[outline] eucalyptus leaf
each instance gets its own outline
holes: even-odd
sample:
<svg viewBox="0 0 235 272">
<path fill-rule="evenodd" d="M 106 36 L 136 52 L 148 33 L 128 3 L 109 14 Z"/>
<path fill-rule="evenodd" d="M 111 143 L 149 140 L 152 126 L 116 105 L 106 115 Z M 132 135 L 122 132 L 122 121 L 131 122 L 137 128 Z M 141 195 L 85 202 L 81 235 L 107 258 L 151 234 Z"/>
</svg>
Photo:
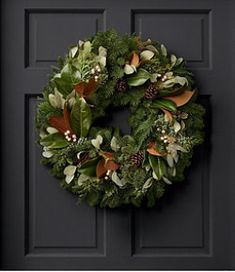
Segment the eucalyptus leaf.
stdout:
<svg viewBox="0 0 235 272">
<path fill-rule="evenodd" d="M 116 152 L 117 151 L 120 149 L 120 145 L 119 145 L 116 137 L 114 135 L 111 140 L 110 147 L 111 145 L 112 150 Z"/>
<path fill-rule="evenodd" d="M 127 75 L 132 74 L 135 72 L 136 72 L 136 67 L 133 65 L 126 64 L 124 68 L 124 69 L 125 74 L 129 74 Z"/>
<path fill-rule="evenodd" d="M 162 55 L 166 57 L 167 55 L 167 51 L 166 47 L 162 44 L 161 45 L 161 49 Z"/>
<path fill-rule="evenodd" d="M 145 50 L 141 52 L 140 57 L 142 60 L 149 60 L 153 58 L 154 54 L 152 51 L 148 50 Z"/>
<path fill-rule="evenodd" d="M 47 127 L 47 129 L 46 129 L 49 134 L 52 134 L 60 132 L 56 129 L 57 128 L 52 127 Z"/>
<path fill-rule="evenodd" d="M 111 176 L 112 181 L 118 185 L 119 187 L 123 187 L 126 183 L 124 179 L 120 179 L 117 174 L 116 171 L 114 171 Z"/>
<path fill-rule="evenodd" d="M 170 167 L 173 167 L 174 165 L 174 161 L 172 156 L 170 155 L 172 154 L 167 154 L 167 162 Z"/>
<path fill-rule="evenodd" d="M 99 150 L 100 148 L 100 146 L 103 142 L 103 137 L 101 135 L 97 135 L 97 137 L 96 138 L 91 140 L 92 145 L 97 149 Z"/>
<path fill-rule="evenodd" d="M 70 176 L 74 175 L 77 168 L 75 165 L 67 165 L 69 166 L 65 167 L 64 171 L 64 175 L 65 175 L 68 176 L 66 175 Z"/>
<path fill-rule="evenodd" d="M 53 155 L 54 154 L 50 151 L 43 151 L 42 154 L 43 157 L 47 158 L 51 158 Z"/>
<path fill-rule="evenodd" d="M 74 175 L 69 176 L 71 175 L 67 175 L 65 178 L 66 183 L 69 184 L 70 184 L 73 179 L 74 179 Z"/>
</svg>

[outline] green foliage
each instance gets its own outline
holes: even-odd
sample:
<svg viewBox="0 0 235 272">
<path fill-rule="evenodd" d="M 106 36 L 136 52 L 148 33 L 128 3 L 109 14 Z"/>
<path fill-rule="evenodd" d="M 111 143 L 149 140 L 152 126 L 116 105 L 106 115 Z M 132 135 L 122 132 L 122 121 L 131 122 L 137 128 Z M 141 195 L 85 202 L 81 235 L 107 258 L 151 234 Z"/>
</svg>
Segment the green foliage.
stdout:
<svg viewBox="0 0 235 272">
<path fill-rule="evenodd" d="M 39 98 L 39 103 L 37 108 L 36 125 L 40 133 L 39 141 L 43 148 L 43 156 L 42 163 L 51 167 L 51 174 L 60 179 L 62 187 L 77 195 L 80 201 L 86 201 L 89 205 L 114 208 L 126 204 L 131 204 L 138 207 L 145 203 L 149 207 L 153 207 L 164 194 L 166 189 L 173 184 L 182 181 L 184 177 L 185 168 L 189 166 L 195 146 L 202 143 L 204 136 L 203 132 L 204 124 L 203 118 L 205 111 L 203 107 L 195 101 L 198 95 L 194 95 L 188 103 L 180 107 L 166 97 L 180 95 L 184 90 L 193 88 L 193 74 L 186 69 L 183 59 L 169 54 L 164 46 L 157 42 L 141 41 L 138 37 L 127 35 L 120 37 L 113 29 L 105 32 L 99 32 L 79 46 L 75 45 L 68 55 L 58 60 L 58 67 L 54 67 L 48 84 L 43 90 L 43 99 Z M 130 112 L 129 123 L 131 127 L 131 135 L 124 135 L 118 129 L 106 128 L 102 122 L 101 117 L 105 116 L 108 109 L 127 107 Z M 62 109 L 52 105 L 49 100 L 49 95 L 54 94 L 57 89 L 63 96 L 60 100 L 66 103 L 67 115 Z M 85 86 L 89 86 L 91 78 L 96 80 L 95 89 L 88 87 L 89 95 L 79 90 L 74 90 L 76 84 L 82 82 Z M 145 94 L 146 90 L 150 84 L 155 84 L 158 96 L 151 100 Z M 98 178 L 97 171 L 98 164 L 101 160 L 105 161 L 104 167 L 110 164 L 112 169 L 107 168 L 104 175 Z M 60 117 L 59 121 L 58 131 L 51 130 L 49 122 L 50 117 Z M 120 78 L 127 83 L 127 90 L 122 92 L 115 85 Z M 66 139 L 64 134 L 70 126 L 77 139 Z M 67 181 L 64 170 L 67 166 L 71 166 L 74 175 Z M 141 53 L 145 50 L 149 50 L 152 58 L 148 60 L 141 59 Z M 140 63 L 131 63 L 134 51 L 140 58 Z M 125 74 L 125 68 L 126 63 L 133 68 L 133 74 Z M 136 160 L 141 160 L 140 164 L 135 164 Z M 165 110 L 169 111 L 167 117 Z M 148 149 L 152 146 L 151 153 Z"/>
</svg>

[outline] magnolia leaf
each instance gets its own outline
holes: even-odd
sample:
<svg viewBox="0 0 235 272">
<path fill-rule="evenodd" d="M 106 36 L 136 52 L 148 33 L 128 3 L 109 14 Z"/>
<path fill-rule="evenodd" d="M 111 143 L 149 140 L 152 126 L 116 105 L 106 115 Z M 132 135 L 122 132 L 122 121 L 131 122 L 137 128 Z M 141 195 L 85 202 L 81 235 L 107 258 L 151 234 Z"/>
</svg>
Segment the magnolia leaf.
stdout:
<svg viewBox="0 0 235 272">
<path fill-rule="evenodd" d="M 73 179 L 74 179 L 74 175 L 66 175 L 65 180 L 67 184 L 70 184 Z"/>
<path fill-rule="evenodd" d="M 142 68 L 140 68 L 137 73 L 129 78 L 128 79 L 127 81 L 128 85 L 133 86 L 138 86 L 142 85 L 148 80 L 151 78 L 151 74 L 149 72 Z"/>
<path fill-rule="evenodd" d="M 152 45 L 147 45 L 145 48 L 153 52 L 158 54 L 159 53 L 157 49 L 155 49 L 157 48 Z"/>
<path fill-rule="evenodd" d="M 153 73 L 152 75 L 151 73 L 150 80 L 152 83 L 156 82 L 159 75 L 158 73 Z"/>
<path fill-rule="evenodd" d="M 174 165 L 174 161 L 172 156 L 170 155 L 172 154 L 167 154 L 167 162 L 170 167 L 173 167 Z"/>
<path fill-rule="evenodd" d="M 176 105 L 178 107 L 182 106 L 189 102 L 193 95 L 194 95 L 195 91 L 193 90 L 194 91 L 185 90 L 185 91 L 180 94 L 181 95 L 173 96 L 169 96 L 165 97 L 165 99 L 173 101 Z"/>
<path fill-rule="evenodd" d="M 177 59 L 176 65 L 178 65 L 182 63 L 183 62 L 183 58 L 181 57 Z"/>
<path fill-rule="evenodd" d="M 98 162 L 98 158 L 96 158 L 91 160 L 90 160 L 86 162 L 83 164 L 82 165 L 82 166 L 78 168 L 78 172 L 87 175 L 85 176 L 94 177 L 96 176 L 96 167 Z"/>
<path fill-rule="evenodd" d="M 115 171 L 114 171 L 111 176 L 112 181 L 120 187 L 123 187 L 126 183 L 124 179 L 120 179 Z"/>
<path fill-rule="evenodd" d="M 104 151 L 101 151 L 100 154 L 106 159 L 113 159 L 113 153 Z"/>
<path fill-rule="evenodd" d="M 177 133 L 180 131 L 181 127 L 180 123 L 177 121 L 175 121 L 173 126 L 174 128 L 174 132 Z"/>
<path fill-rule="evenodd" d="M 64 99 L 62 94 L 55 88 L 54 94 L 49 94 L 48 99 L 50 103 L 54 108 L 58 108 L 63 109 L 64 107 L 65 99 Z"/>
<path fill-rule="evenodd" d="M 166 47 L 162 44 L 161 45 L 161 49 L 162 55 L 166 57 L 167 55 L 167 51 Z"/>
<path fill-rule="evenodd" d="M 167 122 L 171 123 L 173 121 L 173 117 L 171 113 L 172 112 L 167 111 L 169 110 L 161 109 L 164 113 L 164 120 Z"/>
<path fill-rule="evenodd" d="M 148 146 L 147 151 L 149 154 L 156 156 L 163 156 L 166 154 L 159 152 L 161 151 L 157 150 L 156 144 L 155 142 L 151 142 Z"/>
<path fill-rule="evenodd" d="M 51 126 L 55 128 L 61 133 L 63 134 L 68 130 L 72 133 L 73 133 L 72 129 L 70 125 L 70 114 L 69 112 L 66 104 L 64 104 L 64 107 L 63 116 L 54 116 L 50 117 L 48 121 Z"/>
<path fill-rule="evenodd" d="M 92 78 L 87 82 L 82 81 L 74 86 L 74 90 L 82 97 L 88 97 L 95 91 L 97 84 L 97 82 L 93 79 L 95 78 Z"/>
<path fill-rule="evenodd" d="M 158 160 L 156 156 L 149 155 L 149 161 L 151 168 L 152 166 L 153 173 L 156 175 L 153 175 L 154 178 L 158 180 L 161 178 L 159 171 Z"/>
<path fill-rule="evenodd" d="M 56 129 L 57 128 L 52 127 L 47 127 L 47 129 L 46 129 L 49 134 L 52 134 L 60 132 Z"/>
<path fill-rule="evenodd" d="M 153 180 L 154 179 L 151 178 L 147 179 L 148 180 L 144 183 L 143 188 L 143 189 L 147 189 L 150 188 L 153 182 Z"/>
<path fill-rule="evenodd" d="M 106 174 L 107 170 L 105 166 L 105 160 L 103 159 L 101 159 L 98 163 L 96 167 L 96 176 L 99 178 L 104 177 Z"/>
<path fill-rule="evenodd" d="M 130 63 L 131 66 L 138 67 L 140 62 L 139 59 L 139 55 L 138 54 L 134 52 L 132 55 Z"/>
<path fill-rule="evenodd" d="M 70 176 L 74 175 L 77 168 L 75 165 L 67 165 L 69 166 L 65 167 L 64 171 L 64 175 L 69 176 Z"/>
<path fill-rule="evenodd" d="M 140 55 L 142 61 L 143 60 L 149 60 L 153 58 L 154 54 L 152 51 L 148 50 L 143 50 L 145 51 L 142 51 Z"/>
<path fill-rule="evenodd" d="M 100 145 L 101 145 L 103 141 L 103 137 L 101 135 L 97 135 L 97 137 L 96 138 L 91 140 L 92 145 L 97 149 L 99 150 L 100 149 Z"/>
<path fill-rule="evenodd" d="M 72 58 L 74 58 L 76 54 L 78 51 L 78 46 L 75 46 L 71 48 L 69 52 L 69 56 Z"/>
<path fill-rule="evenodd" d="M 154 171 L 153 171 L 152 175 L 155 180 L 159 180 L 158 176 L 156 175 Z"/>
<path fill-rule="evenodd" d="M 166 184 L 171 185 L 172 183 L 169 179 L 163 176 L 163 178 L 162 176 L 163 180 Z"/>
<path fill-rule="evenodd" d="M 149 161 L 152 168 L 157 178 L 160 180 L 166 172 L 167 171 L 165 163 L 163 159 L 159 157 L 155 156 L 149 155 Z"/>
<path fill-rule="evenodd" d="M 176 112 L 177 110 L 176 105 L 174 101 L 171 101 L 171 99 L 168 99 L 168 96 L 166 100 L 165 98 L 163 99 L 158 99 L 152 102 L 151 106 L 161 109 L 163 109 L 167 110 L 171 112 Z"/>
<path fill-rule="evenodd" d="M 177 163 L 179 159 L 179 156 L 177 152 L 173 152 L 172 154 L 173 160 L 174 158 L 175 163 Z"/>
<path fill-rule="evenodd" d="M 181 86 L 188 85 L 188 80 L 184 77 L 176 76 L 175 79 L 175 83 L 177 83 L 181 85 Z"/>
<path fill-rule="evenodd" d="M 73 105 L 70 117 L 71 117 L 71 125 L 77 136 L 82 137 L 86 137 L 89 131 L 91 124 L 92 120 L 91 111 L 89 106 L 86 102 L 84 98 L 81 98 L 77 97 L 76 99 L 76 103 Z"/>
<path fill-rule="evenodd" d="M 119 145 L 116 137 L 114 135 L 111 140 L 110 147 L 111 145 L 112 150 L 116 152 L 117 151 L 120 149 L 120 145 Z"/>
<path fill-rule="evenodd" d="M 104 165 L 107 170 L 116 170 L 121 166 L 119 164 L 110 159 L 108 159 L 106 160 Z"/>
<path fill-rule="evenodd" d="M 73 81 L 70 73 L 61 73 L 61 76 L 59 77 L 54 78 L 53 80 L 55 84 L 58 91 L 65 97 L 69 94 L 70 94 L 73 89 Z"/>
<path fill-rule="evenodd" d="M 42 138 L 40 142 L 41 145 L 51 148 L 55 148 L 55 149 L 59 148 L 63 148 L 68 146 L 69 142 L 64 138 L 64 136 L 59 133 L 53 133 L 55 134 L 50 134 Z"/>
<path fill-rule="evenodd" d="M 171 62 L 173 66 L 175 65 L 177 60 L 176 56 L 172 54 L 171 57 Z"/>
<path fill-rule="evenodd" d="M 133 65 L 126 64 L 124 68 L 125 75 L 126 74 L 134 74 L 132 73 L 136 72 L 136 67 Z"/>
<path fill-rule="evenodd" d="M 189 152 L 186 150 L 186 149 L 179 145 L 174 143 L 174 144 L 171 145 L 175 148 L 175 149 L 185 153 Z"/>
</svg>

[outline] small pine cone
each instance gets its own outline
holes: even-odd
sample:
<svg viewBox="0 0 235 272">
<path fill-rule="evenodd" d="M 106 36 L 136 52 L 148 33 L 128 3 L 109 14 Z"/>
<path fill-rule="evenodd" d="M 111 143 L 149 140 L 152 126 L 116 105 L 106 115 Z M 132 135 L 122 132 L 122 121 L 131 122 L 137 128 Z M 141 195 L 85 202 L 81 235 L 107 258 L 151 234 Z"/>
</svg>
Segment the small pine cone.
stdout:
<svg viewBox="0 0 235 272">
<path fill-rule="evenodd" d="M 150 84 L 146 90 L 145 91 L 145 98 L 151 100 L 155 99 L 156 98 L 158 94 L 158 90 L 154 84 Z"/>
<path fill-rule="evenodd" d="M 119 79 L 116 83 L 115 89 L 119 92 L 124 92 L 128 90 L 128 85 L 126 81 L 127 80 Z"/>
<path fill-rule="evenodd" d="M 142 162 L 144 159 L 144 155 L 143 151 L 140 151 L 130 157 L 130 160 L 132 164 L 133 165 L 137 167 L 140 167 L 142 163 Z"/>
</svg>

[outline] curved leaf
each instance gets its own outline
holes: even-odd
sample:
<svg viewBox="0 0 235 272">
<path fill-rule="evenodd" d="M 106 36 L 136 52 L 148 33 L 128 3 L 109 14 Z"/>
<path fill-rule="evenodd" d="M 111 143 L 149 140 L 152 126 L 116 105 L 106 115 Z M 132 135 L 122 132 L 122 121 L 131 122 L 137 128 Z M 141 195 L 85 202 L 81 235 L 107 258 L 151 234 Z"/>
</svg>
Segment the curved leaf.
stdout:
<svg viewBox="0 0 235 272">
<path fill-rule="evenodd" d="M 105 161 L 105 165 L 104 165 L 107 170 L 117 170 L 120 166 L 120 165 L 112 160 L 108 159 Z"/>
<path fill-rule="evenodd" d="M 151 74 L 149 72 L 142 68 L 140 68 L 137 73 L 130 77 L 127 81 L 128 85 L 133 86 L 138 86 L 142 85 L 148 80 L 151 78 Z"/>
<path fill-rule="evenodd" d="M 139 59 L 139 55 L 137 53 L 133 52 L 130 63 L 130 65 L 135 65 L 133 66 L 138 67 L 139 65 L 139 61 L 140 63 Z"/>
<path fill-rule="evenodd" d="M 92 116 L 91 111 L 89 106 L 84 99 L 85 98 L 78 98 L 77 96 L 76 101 L 76 103 L 74 103 L 70 116 L 71 118 L 71 125 L 77 136 L 82 137 L 86 137 L 89 131 L 91 124 L 92 120 Z"/>
<path fill-rule="evenodd" d="M 171 101 L 173 101 L 176 105 L 178 107 L 182 106 L 189 102 L 193 95 L 194 95 L 195 91 L 195 90 L 192 91 L 186 90 L 185 91 L 180 94 L 181 95 L 173 96 L 168 96 L 164 98 Z"/>
<path fill-rule="evenodd" d="M 67 147 L 69 143 L 64 137 L 64 136 L 59 133 L 53 133 L 55 134 L 50 134 L 41 139 L 40 144 L 48 147 L 57 149 L 58 148 L 62 148 Z"/>
<path fill-rule="evenodd" d="M 175 105 L 174 101 L 169 100 L 165 99 L 158 99 L 154 101 L 153 101 L 151 105 L 152 106 L 160 109 L 164 109 L 169 111 L 172 112 L 176 112 L 177 110 L 176 103 Z"/>
<path fill-rule="evenodd" d="M 96 168 L 98 161 L 98 159 L 96 158 L 94 159 L 89 161 L 85 163 L 77 170 L 78 172 L 83 174 L 87 176 L 94 177 L 96 176 Z"/>
<path fill-rule="evenodd" d="M 107 169 L 105 167 L 105 160 L 103 159 L 101 159 L 98 163 L 96 167 L 96 176 L 99 178 L 104 177 L 106 175 Z"/>
</svg>

